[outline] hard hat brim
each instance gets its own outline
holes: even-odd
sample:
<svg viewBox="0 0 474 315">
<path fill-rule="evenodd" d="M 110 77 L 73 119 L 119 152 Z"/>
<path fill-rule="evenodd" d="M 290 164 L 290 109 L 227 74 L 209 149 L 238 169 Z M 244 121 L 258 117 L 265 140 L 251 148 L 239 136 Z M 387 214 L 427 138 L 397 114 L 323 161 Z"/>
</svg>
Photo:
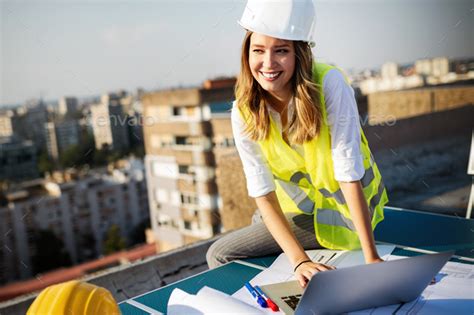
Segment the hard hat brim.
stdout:
<svg viewBox="0 0 474 315">
<path fill-rule="evenodd" d="M 258 31 L 254 29 L 250 26 L 246 25 L 239 20 L 237 20 L 237 22 L 244 30 L 253 32 L 254 33 L 260 34 L 268 36 L 279 39 L 285 40 L 296 41 L 300 41 L 307 42 L 310 47 L 312 48 L 315 46 L 315 42 L 310 40 L 298 38 L 292 38 L 288 36 L 281 36 L 281 34 L 273 34 L 270 32 L 266 32 Z"/>
</svg>

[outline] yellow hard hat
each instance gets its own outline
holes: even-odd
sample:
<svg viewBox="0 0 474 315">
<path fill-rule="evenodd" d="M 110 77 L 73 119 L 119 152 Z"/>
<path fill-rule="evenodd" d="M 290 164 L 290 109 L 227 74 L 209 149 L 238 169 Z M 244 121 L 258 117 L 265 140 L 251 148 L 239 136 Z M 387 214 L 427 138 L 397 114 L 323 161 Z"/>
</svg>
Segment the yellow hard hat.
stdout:
<svg viewBox="0 0 474 315">
<path fill-rule="evenodd" d="M 107 314 L 120 314 L 119 309 L 114 299 L 109 291 L 104 288 L 88 283 L 75 280 L 50 286 L 44 289 L 36 298 L 28 310 L 27 315 L 48 315 L 46 314 L 57 315 L 64 314 L 71 315 L 82 314 L 86 315 Z"/>
</svg>

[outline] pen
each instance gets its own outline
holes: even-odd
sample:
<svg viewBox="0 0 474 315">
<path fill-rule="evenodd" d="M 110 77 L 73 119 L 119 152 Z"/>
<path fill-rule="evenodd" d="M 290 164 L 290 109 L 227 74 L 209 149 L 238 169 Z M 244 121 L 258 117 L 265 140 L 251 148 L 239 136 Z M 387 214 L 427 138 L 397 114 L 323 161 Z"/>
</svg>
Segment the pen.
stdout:
<svg viewBox="0 0 474 315">
<path fill-rule="evenodd" d="M 267 303 L 268 307 L 272 309 L 272 310 L 276 312 L 279 311 L 279 307 L 262 291 L 260 287 L 256 285 L 255 288 L 258 293 L 264 298 Z"/>
<path fill-rule="evenodd" d="M 330 258 L 325 262 L 328 263 L 330 262 L 328 261 L 332 261 L 331 260 L 335 255 L 336 257 L 336 253 L 332 253 L 334 254 L 330 256 L 332 257 L 328 257 Z"/>
<path fill-rule="evenodd" d="M 259 305 L 264 308 L 268 307 L 267 303 L 265 300 L 255 289 L 248 281 L 247 283 L 246 281 L 245 286 L 250 293 L 254 298 Z"/>
</svg>

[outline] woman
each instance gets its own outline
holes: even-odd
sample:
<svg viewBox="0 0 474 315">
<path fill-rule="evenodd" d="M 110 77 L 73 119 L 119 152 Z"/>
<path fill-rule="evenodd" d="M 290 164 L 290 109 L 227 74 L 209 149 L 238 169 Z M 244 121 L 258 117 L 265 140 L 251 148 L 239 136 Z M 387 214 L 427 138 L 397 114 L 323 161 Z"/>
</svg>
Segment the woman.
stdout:
<svg viewBox="0 0 474 315">
<path fill-rule="evenodd" d="M 337 68 L 321 63 L 313 63 L 310 40 L 314 21 L 314 8 L 311 0 L 289 0 L 283 1 L 249 0 L 240 23 L 247 31 L 242 46 L 241 69 L 236 86 L 236 98 L 232 111 L 232 125 L 236 145 L 244 167 L 249 195 L 255 199 L 263 221 L 226 235 L 212 245 L 207 254 L 208 265 L 212 268 L 235 259 L 276 254 L 283 250 L 294 267 L 295 276 L 303 287 L 314 274 L 334 267 L 311 261 L 304 250 L 318 248 L 343 249 L 348 250 L 362 248 L 367 263 L 381 262 L 374 244 L 373 229 L 383 218 L 383 207 L 388 200 L 379 171 L 372 157 L 365 137 L 360 127 L 354 93 L 344 76 Z"/>
</svg>

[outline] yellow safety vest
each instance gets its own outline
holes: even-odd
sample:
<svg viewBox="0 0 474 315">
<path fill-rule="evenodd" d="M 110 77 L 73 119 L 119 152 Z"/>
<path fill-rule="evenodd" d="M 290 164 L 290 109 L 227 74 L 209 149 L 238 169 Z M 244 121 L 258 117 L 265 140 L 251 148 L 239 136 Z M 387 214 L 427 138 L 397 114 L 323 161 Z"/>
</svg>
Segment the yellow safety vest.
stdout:
<svg viewBox="0 0 474 315">
<path fill-rule="evenodd" d="M 295 212 L 314 216 L 314 223 L 316 238 L 319 243 L 326 248 L 348 250 L 360 248 L 360 242 L 346 202 L 339 184 L 334 178 L 333 163 L 331 152 L 331 140 L 328 126 L 324 94 L 321 88 L 320 98 L 323 120 L 319 135 L 311 140 L 304 143 L 304 156 L 300 155 L 284 141 L 281 133 L 270 115 L 270 130 L 268 138 L 258 142 L 268 162 L 274 177 L 277 197 L 283 212 Z M 368 204 L 373 230 L 384 217 L 383 208 L 388 199 L 381 175 L 370 151 L 367 140 L 361 127 L 361 150 L 365 172 L 361 182 L 364 194 Z M 313 67 L 313 75 L 315 82 L 322 86 L 324 77 L 333 66 L 316 62 Z M 241 110 L 241 114 L 245 121 L 246 116 Z"/>
</svg>

